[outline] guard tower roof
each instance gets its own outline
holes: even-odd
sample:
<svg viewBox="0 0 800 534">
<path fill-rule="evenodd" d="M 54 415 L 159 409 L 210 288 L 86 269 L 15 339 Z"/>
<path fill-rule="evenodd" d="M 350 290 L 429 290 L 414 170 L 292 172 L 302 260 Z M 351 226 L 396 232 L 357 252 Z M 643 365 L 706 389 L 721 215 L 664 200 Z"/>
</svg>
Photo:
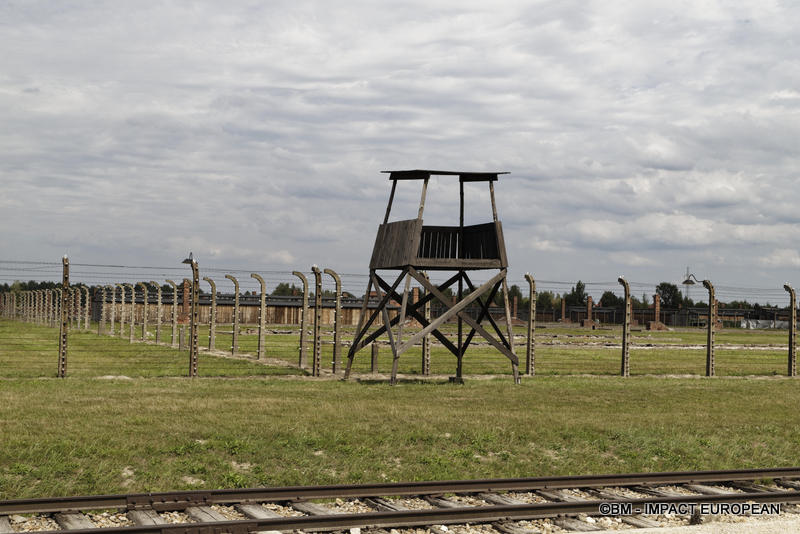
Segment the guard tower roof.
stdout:
<svg viewBox="0 0 800 534">
<path fill-rule="evenodd" d="M 390 174 L 390 180 L 413 180 L 428 179 L 431 175 L 442 176 L 459 176 L 460 182 L 487 181 L 497 181 L 500 174 L 509 174 L 505 171 L 501 172 L 472 172 L 431 170 L 414 169 L 416 170 L 404 170 L 382 171 L 380 172 Z"/>
</svg>

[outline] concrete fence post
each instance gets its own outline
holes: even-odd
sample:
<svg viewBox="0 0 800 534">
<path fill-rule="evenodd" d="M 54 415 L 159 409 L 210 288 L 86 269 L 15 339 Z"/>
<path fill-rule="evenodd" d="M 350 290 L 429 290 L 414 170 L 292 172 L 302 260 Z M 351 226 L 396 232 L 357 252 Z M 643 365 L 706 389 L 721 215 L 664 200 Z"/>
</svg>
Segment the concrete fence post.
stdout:
<svg viewBox="0 0 800 534">
<path fill-rule="evenodd" d="M 529 284 L 529 299 L 528 310 L 527 333 L 526 364 L 526 374 L 530 376 L 535 376 L 535 339 L 536 317 L 536 285 L 533 276 L 526 272 L 525 277 Z"/>
<path fill-rule="evenodd" d="M 431 369 L 431 345 L 430 334 L 425 334 L 422 339 L 422 354 L 421 371 L 424 376 L 429 376 Z M 426 322 L 430 323 L 431 317 L 431 311 L 430 298 L 424 305 L 424 317 Z M 423 271 L 423 275 L 426 281 L 429 281 L 428 273 Z"/>
<path fill-rule="evenodd" d="M 115 294 L 116 288 L 112 285 L 104 286 L 108 289 L 110 296 L 110 305 L 107 314 L 109 322 L 109 326 L 108 335 L 113 336 L 114 334 L 115 310 Z"/>
<path fill-rule="evenodd" d="M 313 347 L 312 370 L 312 376 L 319 376 L 321 364 L 321 324 L 322 302 L 322 281 L 321 277 L 322 273 L 317 265 L 312 265 L 311 269 L 314 275 L 315 279 L 314 312 L 313 335 Z"/>
<path fill-rule="evenodd" d="M 294 271 L 291 273 L 301 279 L 303 283 L 303 293 L 301 309 L 300 322 L 299 359 L 299 367 L 305 368 L 307 359 L 306 356 L 306 345 L 305 341 L 307 321 L 308 295 L 309 292 L 307 279 L 302 272 Z"/>
<path fill-rule="evenodd" d="M 131 300 L 129 311 L 129 342 L 132 343 L 134 342 L 135 328 L 135 306 L 136 302 L 135 295 L 135 287 L 131 284 L 123 284 L 128 288 L 130 292 Z"/>
<path fill-rule="evenodd" d="M 171 322 L 172 326 L 171 331 L 171 340 L 170 345 L 174 348 L 177 344 L 177 330 L 178 308 L 178 293 L 177 284 L 173 280 L 167 279 L 166 282 L 172 286 L 173 290 L 172 297 Z"/>
<path fill-rule="evenodd" d="M 234 286 L 234 300 L 233 323 L 233 329 L 231 350 L 231 354 L 235 355 L 238 351 L 239 323 L 239 307 L 240 303 L 239 296 L 239 284 L 237 279 L 233 275 L 226 274 L 225 277 L 233 282 Z"/>
<path fill-rule="evenodd" d="M 631 312 L 631 296 L 629 283 L 625 280 L 623 276 L 619 276 L 618 281 L 624 288 L 624 313 L 622 339 L 621 370 L 621 376 L 626 377 L 630 376 L 629 350 L 630 340 Z"/>
<path fill-rule="evenodd" d="M 211 290 L 211 298 L 209 318 L 209 329 L 208 350 L 215 350 L 215 344 L 216 322 L 217 322 L 216 315 L 217 308 L 216 303 L 217 294 L 215 281 L 208 277 L 204 277 L 203 280 L 210 284 Z"/>
<path fill-rule="evenodd" d="M 125 286 L 122 284 L 116 284 L 114 285 L 120 289 L 119 321 L 119 335 L 121 339 L 124 336 L 125 320 Z"/>
<path fill-rule="evenodd" d="M 160 331 L 161 331 L 162 315 L 162 290 L 160 285 L 154 281 L 150 281 L 150 284 L 156 287 L 157 295 L 157 302 L 156 325 L 156 333 L 155 340 L 156 344 L 160 344 L 161 340 Z"/>
<path fill-rule="evenodd" d="M 788 345 L 788 368 L 787 372 L 788 376 L 792 377 L 796 376 L 796 332 L 797 314 L 796 295 L 795 291 L 789 283 L 784 284 L 784 289 L 789 292 L 790 298 L 789 336 Z"/>
<path fill-rule="evenodd" d="M 702 283 L 709 293 L 709 309 L 707 331 L 707 347 L 706 370 L 706 376 L 710 377 L 715 376 L 715 359 L 714 348 L 715 326 L 717 315 L 717 305 L 715 297 L 715 290 L 713 285 L 710 280 L 703 280 Z"/>
<path fill-rule="evenodd" d="M 251 277 L 259 281 L 260 285 L 260 296 L 259 317 L 258 340 L 257 358 L 261 360 L 264 356 L 264 344 L 266 312 L 266 284 L 263 278 L 259 275 L 255 273 L 251 273 Z"/>
<path fill-rule="evenodd" d="M 341 324 L 341 309 L 342 287 L 341 279 L 337 273 L 331 269 L 327 268 L 322 272 L 329 275 L 334 279 L 335 285 L 335 300 L 333 345 L 333 352 L 332 371 L 335 375 L 341 368 L 341 345 L 340 340 L 341 332 L 340 328 Z"/>
<path fill-rule="evenodd" d="M 137 285 L 141 287 L 142 291 L 143 299 L 143 310 L 142 314 L 141 335 L 141 341 L 143 342 L 147 341 L 147 333 L 148 313 L 149 297 L 147 283 L 143 282 L 139 282 Z"/>
<path fill-rule="evenodd" d="M 62 378 L 66 377 L 67 363 L 67 355 L 69 327 L 68 302 L 70 294 L 69 291 L 69 261 L 66 255 L 62 258 L 61 318 L 59 338 L 59 348 L 58 377 Z"/>
<path fill-rule="evenodd" d="M 101 286 L 95 290 L 95 294 L 99 295 L 100 303 L 98 326 L 98 336 L 105 334 L 106 327 L 107 311 L 107 307 L 106 302 L 108 297 L 107 293 L 107 289 L 105 286 Z"/>
<path fill-rule="evenodd" d="M 33 290 L 34 310 L 34 323 L 38 325 L 41 324 L 42 309 L 41 302 L 41 290 Z"/>
<path fill-rule="evenodd" d="M 83 309 L 84 319 L 84 330 L 90 330 L 90 316 L 91 306 L 92 302 L 89 288 L 86 284 L 82 286 L 84 296 L 85 304 Z"/>
<path fill-rule="evenodd" d="M 190 257 L 183 261 L 191 265 L 192 272 L 191 295 L 191 303 L 190 334 L 191 338 L 190 343 L 189 376 L 193 378 L 198 376 L 199 354 L 199 345 L 198 341 L 199 335 L 199 283 L 200 279 L 198 262 Z"/>
</svg>

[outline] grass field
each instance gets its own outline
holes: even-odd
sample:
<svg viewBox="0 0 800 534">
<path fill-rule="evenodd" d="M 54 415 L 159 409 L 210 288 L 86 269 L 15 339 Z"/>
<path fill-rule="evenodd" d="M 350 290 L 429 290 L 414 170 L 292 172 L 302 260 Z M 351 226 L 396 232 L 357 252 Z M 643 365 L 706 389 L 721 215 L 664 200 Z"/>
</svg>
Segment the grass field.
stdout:
<svg viewBox="0 0 800 534">
<path fill-rule="evenodd" d="M 343 382 L 308 378 L 283 380 L 275 376 L 303 372 L 289 367 L 201 355 L 201 379 L 185 379 L 186 354 L 171 349 L 83 333 L 71 335 L 68 379 L 40 378 L 56 374 L 52 330 L 27 324 L 1 322 L 0 331 L 0 395 L 0 499 L 62 495 L 244 486 L 645 471 L 784 466 L 800 464 L 800 381 L 783 377 L 741 378 L 667 378 L 642 375 L 646 372 L 703 373 L 704 350 L 674 347 L 682 332 L 641 333 L 631 366 L 640 376 L 617 378 L 618 348 L 586 344 L 604 332 L 549 331 L 542 345 L 537 348 L 537 368 L 546 370 L 515 387 L 508 378 L 469 381 L 464 385 L 410 380 L 393 387 L 362 375 L 361 381 Z M 785 356 L 777 345 L 773 350 L 718 350 L 718 371 L 746 375 L 753 357 L 763 358 L 759 369 L 784 371 Z M 452 373 L 452 357 L 434 352 L 435 372 Z M 481 371 L 494 365 L 507 374 L 507 363 L 486 358 L 468 364 Z M 282 342 L 287 360 L 296 358 L 296 343 L 288 333 Z M 774 333 L 756 333 L 762 348 L 781 338 Z M 127 375 L 130 379 L 98 378 L 106 375 Z M 382 370 L 388 370 L 388 359 L 381 359 Z M 579 376 L 594 369 L 598 376 Z"/>
<path fill-rule="evenodd" d="M 139 343 L 140 327 L 136 329 L 136 342 L 130 344 L 127 327 L 124 337 L 97 336 L 97 324 L 89 331 L 71 332 L 69 338 L 68 375 L 75 376 L 123 375 L 133 377 L 168 376 L 185 376 L 188 368 L 187 351 L 178 351 L 166 345 L 155 346 L 153 327 L 149 332 L 148 343 Z M 590 330 L 573 327 L 549 325 L 536 331 L 536 375 L 619 375 L 621 354 L 621 328 Z M 199 370 L 201 376 L 252 376 L 282 374 L 299 374 L 299 328 L 291 325 L 269 325 L 265 340 L 265 356 L 273 365 L 255 362 L 258 340 L 255 327 L 244 328 L 239 343 L 243 358 L 235 360 L 223 357 L 231 349 L 231 325 L 219 325 L 216 340 L 217 356 L 201 351 Z M 698 329 L 682 329 L 671 331 L 636 331 L 632 333 L 630 370 L 632 375 L 703 375 L 705 371 L 705 331 Z M 787 373 L 787 332 L 783 331 L 726 329 L 718 332 L 716 339 L 716 372 L 717 376 L 780 375 Z M 48 377 L 56 374 L 58 338 L 56 329 L 0 319 L 0 377 Z M 509 360 L 482 340 L 476 338 L 464 358 L 464 375 L 508 375 L 511 371 Z M 455 358 L 441 345 L 433 342 L 431 353 L 431 374 L 450 375 L 455 373 Z M 421 374 L 421 347 L 410 348 L 400 359 L 399 372 L 412 376 Z M 329 370 L 332 366 L 332 331 L 325 327 L 322 348 L 322 368 Z M 391 351 L 384 336 L 379 352 L 377 372 L 388 373 L 392 364 Z M 371 369 L 370 349 L 364 349 L 355 357 L 353 368 L 355 373 L 369 373 Z M 526 342 L 523 327 L 516 327 L 515 342 L 522 369 L 524 364 Z M 200 348 L 208 347 L 208 326 L 202 325 L 199 332 Z M 341 339 L 348 344 L 353 338 L 353 328 L 346 328 Z M 444 331 L 455 340 L 455 325 L 445 325 Z M 307 362 L 311 361 L 311 336 L 307 335 Z M 169 340 L 169 326 L 162 327 L 162 339 Z M 342 359 L 346 360 L 348 346 L 342 346 Z M 417 331 L 411 327 L 406 333 Z"/>
<path fill-rule="evenodd" d="M 544 377 L 515 386 L 507 380 L 471 381 L 462 386 L 439 383 L 404 383 L 394 388 L 383 383 L 269 380 L 249 378 L 231 380 L 156 378 L 130 380 L 66 379 L 16 379 L 0 381 L 0 425 L 3 430 L 0 451 L 0 499 L 58 495 L 268 485 L 519 476 L 798 465 L 800 435 L 800 389 L 795 379 L 700 379 Z"/>
</svg>

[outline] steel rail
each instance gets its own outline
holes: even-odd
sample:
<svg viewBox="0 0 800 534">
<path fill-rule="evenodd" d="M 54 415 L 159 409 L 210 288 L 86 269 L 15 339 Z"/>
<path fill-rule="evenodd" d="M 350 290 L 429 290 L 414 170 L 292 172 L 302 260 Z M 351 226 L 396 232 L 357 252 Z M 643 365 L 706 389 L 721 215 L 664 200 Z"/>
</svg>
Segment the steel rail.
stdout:
<svg viewBox="0 0 800 534">
<path fill-rule="evenodd" d="M 105 534 L 184 534 L 225 533 L 240 534 L 265 530 L 331 530 L 362 527 L 399 527 L 424 525 L 535 519 L 548 518 L 566 514 L 600 515 L 600 504 L 607 503 L 642 508 L 648 504 L 664 504 L 741 503 L 752 501 L 760 504 L 800 502 L 800 491 L 734 493 L 725 495 L 703 495 L 610 500 L 604 499 L 570 502 L 429 509 L 307 516 L 194 523 L 152 525 L 68 530 L 72 534 L 97 534 L 100 530 Z M 42 531 L 41 534 L 55 534 L 62 531 Z"/>
<path fill-rule="evenodd" d="M 40 513 L 115 508 L 137 509 L 150 508 L 160 511 L 185 509 L 190 506 L 250 502 L 271 502 L 334 498 L 352 498 L 378 496 L 400 496 L 449 493 L 507 491 L 663 484 L 676 484 L 754 480 L 772 478 L 800 478 L 800 467 L 706 471 L 689 471 L 598 475 L 585 475 L 467 480 L 429 481 L 348 485 L 300 486 L 168 492 L 24 499 L 0 501 L 0 515 L 24 513 Z"/>
</svg>

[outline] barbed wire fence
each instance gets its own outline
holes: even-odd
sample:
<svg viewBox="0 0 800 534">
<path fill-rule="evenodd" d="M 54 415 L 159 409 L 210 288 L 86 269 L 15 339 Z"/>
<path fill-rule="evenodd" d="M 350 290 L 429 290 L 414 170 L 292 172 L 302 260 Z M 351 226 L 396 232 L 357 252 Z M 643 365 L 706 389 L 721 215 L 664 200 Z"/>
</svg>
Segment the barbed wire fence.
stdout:
<svg viewBox="0 0 800 534">
<path fill-rule="evenodd" d="M 188 265 L 165 267 L 72 263 L 65 278 L 63 262 L 0 261 L 0 286 L 8 288 L 0 294 L 0 376 L 23 377 L 48 376 L 260 376 L 290 374 L 341 374 L 365 297 L 368 275 L 313 268 L 309 271 L 203 268 L 198 276 L 196 342 L 192 340 L 192 271 Z M 658 284 L 630 281 L 627 298 L 621 281 L 585 282 L 586 292 L 592 295 L 612 295 L 625 305 L 609 306 L 601 301 L 568 307 L 563 297 L 575 288 L 575 282 L 543 280 L 532 282 L 527 279 L 511 280 L 516 352 L 527 374 L 680 374 L 794 374 L 794 332 L 797 306 L 727 307 L 716 302 L 780 302 L 787 299 L 788 289 L 717 286 L 711 314 L 707 305 L 680 309 L 659 309 L 657 299 L 648 305 Z M 401 359 L 401 373 L 412 375 L 445 375 L 453 372 L 453 357 L 438 343 L 425 339 Z M 509 374 L 508 360 L 485 344 L 475 343 L 465 358 L 465 374 Z M 359 353 L 352 363 L 355 373 L 387 372 L 393 362 L 385 335 L 375 340 L 373 350 Z M 747 339 L 740 326 L 789 328 L 788 361 L 784 333 L 763 330 Z M 539 294 L 550 292 L 559 306 L 536 308 Z M 672 328 L 689 328 L 677 339 L 657 331 Z M 489 311 L 499 323 L 505 321 L 501 307 Z M 412 321 L 404 328 L 408 334 L 420 327 Z M 436 318 L 442 309 L 431 304 L 430 315 Z M 443 326 L 444 334 L 454 339 L 455 329 Z M 708 324 L 714 327 L 712 343 L 708 344 Z M 377 305 L 377 296 L 367 296 L 368 305 Z M 416 287 L 414 299 L 421 298 L 425 290 Z"/>
</svg>

